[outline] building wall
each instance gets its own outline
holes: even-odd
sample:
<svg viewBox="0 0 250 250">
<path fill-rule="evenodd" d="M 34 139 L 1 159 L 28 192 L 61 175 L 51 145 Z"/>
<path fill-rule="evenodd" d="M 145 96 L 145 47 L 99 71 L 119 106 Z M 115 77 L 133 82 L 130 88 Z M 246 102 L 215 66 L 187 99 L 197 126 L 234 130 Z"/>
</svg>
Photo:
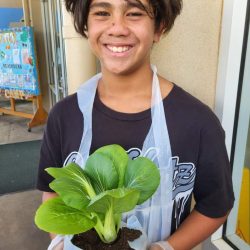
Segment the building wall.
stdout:
<svg viewBox="0 0 250 250">
<path fill-rule="evenodd" d="M 22 0 L 1 0 L 0 3 L 0 9 L 1 7 L 10 8 L 22 8 Z"/>
<path fill-rule="evenodd" d="M 173 30 L 154 47 L 152 55 L 152 62 L 158 66 L 159 73 L 163 75 L 166 78 L 176 83 L 208 105 L 212 108 L 214 107 L 217 72 L 220 35 L 223 0 L 208 0 L 204 1 L 196 0 L 183 0 L 183 9 L 182 13 L 177 19 Z"/>
<path fill-rule="evenodd" d="M 63 16 L 63 35 L 65 47 L 65 52 L 67 73 L 68 89 L 68 94 L 72 94 L 76 91 L 80 84 L 84 82 L 96 73 L 96 60 L 93 54 L 91 52 L 87 40 L 83 38 L 78 34 L 76 32 L 73 25 L 71 15 L 66 11 L 63 0 L 61 2 L 62 6 Z"/>
</svg>

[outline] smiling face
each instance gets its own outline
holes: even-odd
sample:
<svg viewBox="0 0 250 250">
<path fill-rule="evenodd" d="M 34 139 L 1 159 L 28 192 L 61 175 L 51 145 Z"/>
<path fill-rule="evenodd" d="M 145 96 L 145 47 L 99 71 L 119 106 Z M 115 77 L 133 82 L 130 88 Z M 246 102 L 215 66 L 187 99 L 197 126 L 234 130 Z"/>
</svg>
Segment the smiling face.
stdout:
<svg viewBox="0 0 250 250">
<path fill-rule="evenodd" d="M 141 0 L 141 2 L 145 7 L 141 6 L 136 0 L 94 0 L 91 2 L 88 20 L 88 40 L 94 54 L 99 58 L 103 72 L 108 72 L 114 74 L 126 75 L 142 67 L 148 67 L 150 63 L 150 53 L 153 42 L 157 42 L 160 36 L 160 32 L 155 33 L 154 19 L 149 16 L 145 8 L 149 10 L 149 5 L 147 0 Z"/>
</svg>

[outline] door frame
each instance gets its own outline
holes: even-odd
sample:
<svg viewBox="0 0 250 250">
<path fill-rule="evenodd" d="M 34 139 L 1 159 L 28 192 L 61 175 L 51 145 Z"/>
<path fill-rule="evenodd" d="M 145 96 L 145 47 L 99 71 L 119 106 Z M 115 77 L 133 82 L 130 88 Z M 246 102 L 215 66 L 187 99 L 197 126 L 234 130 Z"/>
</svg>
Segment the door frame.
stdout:
<svg viewBox="0 0 250 250">
<path fill-rule="evenodd" d="M 242 56 L 244 41 L 244 35 L 247 13 L 247 7 L 249 10 L 249 0 L 228 0 L 224 2 L 222 17 L 222 24 L 220 48 L 218 71 L 215 102 L 215 112 L 221 122 L 226 134 L 226 146 L 228 154 L 230 157 L 230 162 L 232 159 L 232 152 L 235 124 L 237 105 L 237 99 L 242 61 Z M 225 250 L 234 248 L 228 244 L 223 236 L 223 225 L 212 235 L 211 239 L 212 247 Z M 203 249 L 206 250 L 211 250 L 211 245 L 204 244 Z M 235 194 L 236 198 L 240 194 Z M 235 212 L 232 212 L 233 217 Z"/>
</svg>

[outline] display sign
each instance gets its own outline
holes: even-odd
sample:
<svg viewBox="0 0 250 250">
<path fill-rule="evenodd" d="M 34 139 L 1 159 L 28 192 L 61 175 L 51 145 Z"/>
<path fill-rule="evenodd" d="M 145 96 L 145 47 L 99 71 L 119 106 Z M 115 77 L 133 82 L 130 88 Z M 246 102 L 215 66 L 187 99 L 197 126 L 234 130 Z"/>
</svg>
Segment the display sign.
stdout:
<svg viewBox="0 0 250 250">
<path fill-rule="evenodd" d="M 20 93 L 20 95 L 24 94 L 28 96 L 33 95 L 39 95 L 40 93 L 37 70 L 35 53 L 34 46 L 34 35 L 32 27 L 22 27 L 20 28 L 13 28 L 2 30 L 0 30 L 0 89 L 12 91 L 17 94 Z"/>
</svg>

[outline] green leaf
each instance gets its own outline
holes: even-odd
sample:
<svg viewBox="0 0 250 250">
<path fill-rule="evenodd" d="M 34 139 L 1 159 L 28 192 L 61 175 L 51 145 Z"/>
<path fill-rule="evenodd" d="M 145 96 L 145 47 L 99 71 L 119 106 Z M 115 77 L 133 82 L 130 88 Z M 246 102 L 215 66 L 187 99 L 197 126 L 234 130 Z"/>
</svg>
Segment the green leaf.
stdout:
<svg viewBox="0 0 250 250">
<path fill-rule="evenodd" d="M 90 200 L 89 196 L 86 191 L 85 188 L 84 183 L 82 183 L 78 180 L 73 180 L 75 179 L 65 177 L 61 177 L 56 179 L 49 184 L 50 188 L 56 192 L 68 206 L 81 210 L 85 208 L 89 204 Z"/>
<path fill-rule="evenodd" d="M 85 192 L 85 196 L 93 197 L 96 195 L 94 190 L 88 177 L 84 171 L 78 165 L 74 163 L 69 163 L 66 167 L 60 168 L 49 168 L 45 169 L 48 173 L 56 179 L 61 179 L 61 187 L 57 184 L 52 184 L 51 187 L 54 191 L 61 195 L 67 194 L 71 190 L 64 189 L 64 184 L 62 181 L 65 181 L 71 179 L 73 184 L 73 180 L 76 186 L 74 189 L 74 194 L 77 188 L 78 190 L 79 188 L 79 193 Z M 69 180 L 65 185 L 70 185 Z M 54 189 L 56 188 L 57 190 Z"/>
<path fill-rule="evenodd" d="M 102 193 L 93 198 L 89 204 L 87 208 L 90 212 L 91 211 L 102 213 L 106 213 L 110 208 L 112 204 L 113 210 L 114 214 L 118 214 L 132 210 L 136 205 L 138 201 L 140 194 L 138 190 L 130 188 L 119 188 L 117 189 L 109 190 Z"/>
<path fill-rule="evenodd" d="M 90 155 L 86 163 L 85 167 L 85 171 L 91 179 L 91 183 L 93 183 L 93 186 L 97 194 L 104 191 L 113 189 L 118 187 L 118 183 L 119 179 L 118 174 L 114 165 L 112 161 L 106 156 L 100 153 L 92 153 L 94 154 Z"/>
<path fill-rule="evenodd" d="M 85 178 L 85 175 L 83 170 L 78 164 L 74 163 L 71 163 L 66 166 L 61 168 L 54 168 L 52 167 L 44 169 L 51 175 L 51 176 L 55 178 L 64 177 L 70 177 L 68 176 L 79 178 Z"/>
<path fill-rule="evenodd" d="M 155 164 L 150 160 L 144 157 L 138 157 L 137 159 L 129 161 L 125 175 L 125 179 L 124 186 L 130 188 L 136 189 L 141 192 L 140 193 L 138 204 L 140 204 L 147 200 L 147 199 L 151 197 L 158 187 L 160 182 L 160 175 L 159 170 Z"/>
<path fill-rule="evenodd" d="M 119 180 L 118 187 L 122 187 L 124 182 L 124 177 L 126 169 L 128 163 L 128 159 L 129 159 L 126 151 L 120 146 L 116 144 L 112 144 L 114 145 L 110 145 L 104 146 L 96 150 L 95 152 L 103 154 L 110 158 L 113 162 L 119 177 Z"/>
<path fill-rule="evenodd" d="M 35 222 L 38 227 L 43 230 L 47 232 L 66 235 L 67 234 L 75 234 L 87 231 L 94 227 L 96 224 L 96 218 L 90 219 L 91 215 L 87 212 L 80 211 L 68 206 L 58 197 L 47 200 L 38 209 L 35 216 Z"/>
</svg>

